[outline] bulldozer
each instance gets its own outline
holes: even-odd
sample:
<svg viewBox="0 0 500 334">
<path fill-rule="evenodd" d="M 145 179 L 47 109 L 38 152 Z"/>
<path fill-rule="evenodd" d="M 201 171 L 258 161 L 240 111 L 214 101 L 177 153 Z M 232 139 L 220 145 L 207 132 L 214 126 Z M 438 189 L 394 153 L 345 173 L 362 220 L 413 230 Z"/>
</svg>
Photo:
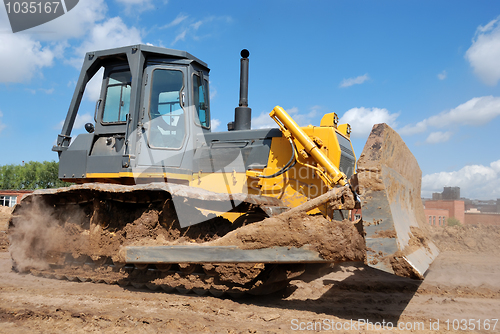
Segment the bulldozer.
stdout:
<svg viewBox="0 0 500 334">
<path fill-rule="evenodd" d="M 276 106 L 269 113 L 277 128 L 252 129 L 248 95 L 249 51 L 241 50 L 239 103 L 227 131 L 212 132 L 209 86 L 209 69 L 206 63 L 187 52 L 146 45 L 134 45 L 87 53 L 63 127 L 52 150 L 59 155 L 59 178 L 73 184 L 64 188 L 38 190 L 24 197 L 14 210 L 9 225 L 13 268 L 18 271 L 62 279 L 114 283 L 174 291 L 215 295 L 267 294 L 279 290 L 312 268 L 347 261 L 361 261 L 368 265 L 398 275 L 421 280 L 439 251 L 428 238 L 420 195 L 421 172 L 414 157 L 396 132 L 385 124 L 375 125 L 359 159 L 355 156 L 350 139 L 351 125 L 340 123 L 334 112 L 323 115 L 319 126 L 299 126 L 282 107 Z M 104 69 L 100 94 L 95 106 L 93 121 L 85 124 L 86 133 L 71 136 L 86 86 L 100 69 Z"/>
</svg>

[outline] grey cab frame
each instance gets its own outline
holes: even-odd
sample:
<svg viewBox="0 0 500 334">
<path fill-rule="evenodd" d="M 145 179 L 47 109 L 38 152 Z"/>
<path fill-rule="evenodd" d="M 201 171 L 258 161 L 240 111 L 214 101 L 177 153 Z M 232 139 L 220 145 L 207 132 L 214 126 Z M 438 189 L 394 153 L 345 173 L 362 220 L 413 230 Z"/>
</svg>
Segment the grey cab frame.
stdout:
<svg viewBox="0 0 500 334">
<path fill-rule="evenodd" d="M 210 133 L 210 118 L 208 86 L 209 69 L 204 62 L 184 51 L 161 48 L 147 45 L 136 45 L 125 47 L 86 53 L 75 91 L 61 132 L 53 149 L 59 154 L 60 164 L 59 176 L 64 179 L 84 179 L 87 173 L 114 173 L 131 171 L 138 166 L 139 140 L 133 133 L 141 133 L 145 118 L 150 117 L 148 106 L 150 102 L 150 84 L 155 70 L 168 68 L 183 71 L 183 84 L 182 95 L 179 95 L 179 103 L 186 117 L 183 136 L 181 142 L 177 147 L 167 148 L 176 151 L 191 151 L 196 148 L 197 142 L 192 134 L 193 127 L 198 127 L 204 133 Z M 80 134 L 72 141 L 71 134 L 84 92 L 87 84 L 100 68 L 105 69 L 100 99 L 97 103 L 95 118 L 95 132 L 86 134 Z M 111 85 L 115 91 L 121 90 L 121 95 L 125 89 L 129 95 L 124 99 L 120 97 L 118 109 L 128 107 L 128 113 L 122 115 L 123 110 L 118 110 L 119 119 L 115 122 L 109 122 L 103 115 L 107 97 L 111 101 L 107 91 Z M 197 74 L 204 84 L 205 97 L 203 103 L 198 103 L 198 107 L 203 104 L 206 122 L 200 122 L 197 115 L 189 110 L 194 110 L 193 79 Z M 122 80 L 113 77 L 113 73 L 118 73 L 130 70 L 130 81 Z M 173 163 L 173 167 L 179 167 L 180 163 Z M 110 85 L 110 79 L 115 80 Z M 116 101 L 117 93 L 113 97 Z M 167 98 L 167 93 L 163 98 Z"/>
</svg>

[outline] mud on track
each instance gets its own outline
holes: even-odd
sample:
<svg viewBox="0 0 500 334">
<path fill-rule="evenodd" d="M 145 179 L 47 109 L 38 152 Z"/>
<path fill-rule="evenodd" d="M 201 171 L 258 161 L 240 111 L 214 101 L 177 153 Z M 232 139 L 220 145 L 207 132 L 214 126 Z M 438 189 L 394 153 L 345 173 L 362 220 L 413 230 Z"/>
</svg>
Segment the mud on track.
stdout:
<svg viewBox="0 0 500 334">
<path fill-rule="evenodd" d="M 112 285 L 61 281 L 14 273 L 10 270 L 11 262 L 8 252 L 0 252 L 0 333 L 87 333 L 92 331 L 105 333 L 288 333 L 298 326 L 306 327 L 315 322 L 326 324 L 361 319 L 374 323 L 384 321 L 409 327 L 423 324 L 418 333 L 437 333 L 429 328 L 429 321 L 440 321 L 440 332 L 445 332 L 447 319 L 478 319 L 482 321 L 500 317 L 500 262 L 498 246 L 491 249 L 476 249 L 474 245 L 484 245 L 499 235 L 499 229 L 470 231 L 435 230 L 435 235 L 441 235 L 441 242 L 445 249 L 433 264 L 429 273 L 423 283 L 386 274 L 358 263 L 349 262 L 321 270 L 316 274 L 309 274 L 304 281 L 293 281 L 285 292 L 263 297 L 248 297 L 234 300 L 192 295 L 169 294 Z M 346 332 L 388 332 L 367 330 L 366 326 L 355 328 Z M 491 245 L 499 245 L 494 239 Z M 496 333 L 500 330 L 497 324 Z"/>
</svg>

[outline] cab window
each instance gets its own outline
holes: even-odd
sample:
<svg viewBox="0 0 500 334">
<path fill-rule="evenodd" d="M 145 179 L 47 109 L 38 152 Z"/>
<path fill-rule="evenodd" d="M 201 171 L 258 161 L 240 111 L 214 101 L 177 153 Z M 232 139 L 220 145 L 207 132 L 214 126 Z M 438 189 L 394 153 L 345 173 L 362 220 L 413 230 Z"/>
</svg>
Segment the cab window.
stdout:
<svg viewBox="0 0 500 334">
<path fill-rule="evenodd" d="M 202 81 L 199 75 L 195 74 L 193 76 L 193 89 L 194 103 L 196 111 L 197 116 L 196 122 L 197 124 L 207 128 L 210 126 L 210 116 L 208 102 L 207 90 L 208 84 L 207 80 L 204 80 L 204 84 L 202 84 Z"/>
<path fill-rule="evenodd" d="M 156 69 L 153 73 L 151 91 L 149 111 L 150 120 L 151 124 L 150 129 L 149 144 L 151 147 L 164 148 L 180 148 L 184 139 L 185 133 L 185 115 L 180 100 L 183 88 L 183 74 L 180 70 Z"/>
<path fill-rule="evenodd" d="M 115 72 L 111 73 L 108 79 L 108 82 L 102 118 L 102 123 L 112 123 L 125 122 L 127 114 L 129 113 L 131 88 L 131 75 L 130 71 L 124 71 L 120 72 Z"/>
</svg>

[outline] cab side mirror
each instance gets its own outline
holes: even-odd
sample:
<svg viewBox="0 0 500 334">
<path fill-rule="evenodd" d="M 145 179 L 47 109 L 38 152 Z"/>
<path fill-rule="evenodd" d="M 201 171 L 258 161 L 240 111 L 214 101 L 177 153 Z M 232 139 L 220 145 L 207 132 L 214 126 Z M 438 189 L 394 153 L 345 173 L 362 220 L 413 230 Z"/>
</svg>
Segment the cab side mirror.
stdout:
<svg viewBox="0 0 500 334">
<path fill-rule="evenodd" d="M 89 133 L 93 133 L 95 129 L 93 124 L 91 123 L 86 123 L 84 127 L 85 127 L 85 130 Z"/>
</svg>

